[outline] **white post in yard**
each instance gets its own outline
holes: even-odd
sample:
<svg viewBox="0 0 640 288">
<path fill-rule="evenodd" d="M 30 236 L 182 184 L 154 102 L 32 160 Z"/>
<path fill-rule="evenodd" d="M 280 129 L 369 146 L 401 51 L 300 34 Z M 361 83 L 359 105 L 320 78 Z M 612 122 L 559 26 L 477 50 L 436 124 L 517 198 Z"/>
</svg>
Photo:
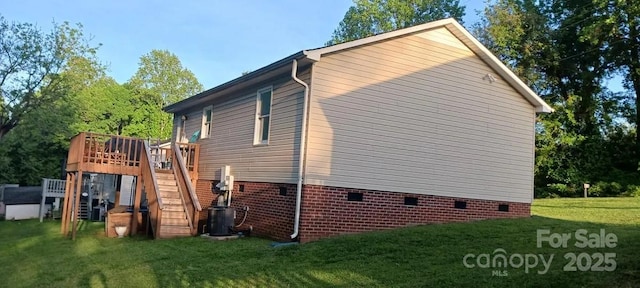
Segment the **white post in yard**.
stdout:
<svg viewBox="0 0 640 288">
<path fill-rule="evenodd" d="M 588 189 L 590 188 L 590 184 L 589 183 L 585 183 L 583 184 L 584 192 L 584 198 L 587 198 L 588 196 Z"/>
<path fill-rule="evenodd" d="M 48 180 L 50 179 L 43 178 L 42 187 L 42 197 L 40 207 L 40 214 L 39 216 L 40 222 L 43 222 L 44 213 L 46 196 L 47 193 L 46 192 L 48 185 Z"/>
</svg>

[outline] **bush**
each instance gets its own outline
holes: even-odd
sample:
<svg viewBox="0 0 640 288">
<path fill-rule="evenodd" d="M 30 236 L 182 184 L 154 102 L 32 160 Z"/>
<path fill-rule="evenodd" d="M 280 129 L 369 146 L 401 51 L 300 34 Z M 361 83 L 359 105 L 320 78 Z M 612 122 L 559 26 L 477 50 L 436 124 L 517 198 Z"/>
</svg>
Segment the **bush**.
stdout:
<svg viewBox="0 0 640 288">
<path fill-rule="evenodd" d="M 614 197 L 618 196 L 635 197 L 640 197 L 640 185 L 629 184 L 625 185 L 618 182 L 612 182 L 600 181 L 591 185 L 588 191 L 588 197 Z M 583 191 L 582 184 L 576 186 L 560 183 L 556 183 L 554 184 L 549 184 L 545 187 L 535 187 L 534 194 L 535 198 L 547 198 L 570 197 L 583 197 Z"/>
<path fill-rule="evenodd" d="M 628 189 L 618 182 L 606 182 L 600 181 L 590 187 L 588 191 L 588 195 L 594 197 L 608 197 L 619 196 Z"/>
<path fill-rule="evenodd" d="M 548 185 L 548 191 L 549 195 L 551 198 L 562 197 L 574 197 L 579 196 L 577 192 L 578 192 L 575 186 L 559 183 L 555 183 L 557 184 L 552 184 Z"/>
<path fill-rule="evenodd" d="M 551 194 L 547 188 L 545 187 L 534 187 L 534 198 L 552 198 L 551 195 Z"/>
<path fill-rule="evenodd" d="M 626 190 L 625 192 L 621 194 L 621 196 L 632 197 L 640 197 L 640 186 L 634 185 L 628 185 Z"/>
</svg>

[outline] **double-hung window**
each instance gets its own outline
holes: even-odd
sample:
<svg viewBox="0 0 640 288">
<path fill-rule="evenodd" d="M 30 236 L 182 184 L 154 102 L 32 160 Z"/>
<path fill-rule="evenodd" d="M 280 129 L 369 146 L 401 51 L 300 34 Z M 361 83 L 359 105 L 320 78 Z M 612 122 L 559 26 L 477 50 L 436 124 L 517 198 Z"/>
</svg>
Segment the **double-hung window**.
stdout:
<svg viewBox="0 0 640 288">
<path fill-rule="evenodd" d="M 203 109 L 202 118 L 201 137 L 199 138 L 209 138 L 211 135 L 212 112 L 213 108 L 212 106 L 208 106 Z"/>
<path fill-rule="evenodd" d="M 257 98 L 254 139 L 254 145 L 268 144 L 269 140 L 270 124 L 271 113 L 272 95 L 272 87 L 268 87 L 257 91 Z"/>
</svg>

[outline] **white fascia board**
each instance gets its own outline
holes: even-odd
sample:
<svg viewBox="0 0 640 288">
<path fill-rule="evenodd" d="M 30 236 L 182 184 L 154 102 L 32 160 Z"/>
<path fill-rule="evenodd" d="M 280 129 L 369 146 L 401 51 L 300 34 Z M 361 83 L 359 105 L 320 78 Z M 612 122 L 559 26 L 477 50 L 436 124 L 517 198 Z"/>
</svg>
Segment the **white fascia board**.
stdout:
<svg viewBox="0 0 640 288">
<path fill-rule="evenodd" d="M 528 100 L 531 104 L 535 106 L 538 113 L 549 113 L 554 111 L 544 100 L 533 91 L 521 80 L 505 65 L 453 18 L 448 18 L 407 28 L 381 34 L 361 39 L 322 48 L 302 51 L 308 59 L 315 61 L 319 61 L 322 55 L 356 47 L 396 37 L 436 28 L 444 27 L 459 33 L 453 33 L 454 36 L 467 45 L 493 68 L 503 78 Z"/>
</svg>

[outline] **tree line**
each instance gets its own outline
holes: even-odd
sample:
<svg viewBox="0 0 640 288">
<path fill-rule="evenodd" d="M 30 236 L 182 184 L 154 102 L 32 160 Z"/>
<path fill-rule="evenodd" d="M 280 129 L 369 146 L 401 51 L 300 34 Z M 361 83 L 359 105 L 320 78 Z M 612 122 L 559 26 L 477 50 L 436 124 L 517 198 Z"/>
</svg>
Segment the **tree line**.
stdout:
<svg viewBox="0 0 640 288">
<path fill-rule="evenodd" d="M 183 67 L 177 56 L 166 50 L 153 50 L 140 57 L 138 69 L 126 83 L 119 83 L 107 74 L 107 66 L 98 59 L 97 54 L 100 44 L 93 44 L 84 34 L 82 24 L 55 23 L 49 32 L 29 23 L 12 22 L 0 16 L 0 183 L 18 183 L 24 185 L 38 185 L 42 178 L 57 178 L 61 176 L 71 137 L 82 131 L 164 140 L 170 137 L 172 129 L 172 115 L 162 111 L 162 107 L 186 98 L 203 90 L 202 86 L 191 71 Z"/>
<path fill-rule="evenodd" d="M 638 172 L 640 157 L 640 136 L 638 132 L 640 99 L 640 2 L 627 0 L 494 0 L 487 2 L 476 23 L 463 23 L 478 39 L 537 93 L 555 109 L 554 113 L 538 115 L 536 127 L 535 192 L 537 197 L 581 196 L 583 183 L 593 184 L 589 192 L 593 196 L 640 195 L 640 178 Z M 35 32 L 33 36 L 19 40 L 17 31 L 36 29 L 29 24 L 12 24 L 2 19 L 0 26 L 0 49 L 13 46 L 4 43 L 24 41 L 15 51 L 0 50 L 0 72 L 2 99 L 0 112 L 0 182 L 34 183 L 58 170 L 70 135 L 85 130 L 150 138 L 167 137 L 170 129 L 170 117 L 161 111 L 161 107 L 202 90 L 192 73 L 181 66 L 177 57 L 166 51 L 153 51 L 141 58 L 139 71 L 126 83 L 120 85 L 106 75 L 104 66 L 95 58 L 96 47 L 90 46 L 83 36 L 81 26 L 72 26 L 66 23 L 55 27 L 50 33 Z M 449 17 L 455 18 L 462 23 L 466 8 L 457 0 L 355 0 L 326 44 L 335 44 Z M 37 55 L 19 71 L 34 71 L 11 74 L 17 55 Z M 614 79 L 623 79 L 622 91 L 611 91 L 609 83 Z M 48 102 L 45 109 L 28 108 Z M 190 79 L 184 87 L 175 79 Z M 55 59 L 46 65 L 38 65 L 48 59 Z"/>
</svg>

